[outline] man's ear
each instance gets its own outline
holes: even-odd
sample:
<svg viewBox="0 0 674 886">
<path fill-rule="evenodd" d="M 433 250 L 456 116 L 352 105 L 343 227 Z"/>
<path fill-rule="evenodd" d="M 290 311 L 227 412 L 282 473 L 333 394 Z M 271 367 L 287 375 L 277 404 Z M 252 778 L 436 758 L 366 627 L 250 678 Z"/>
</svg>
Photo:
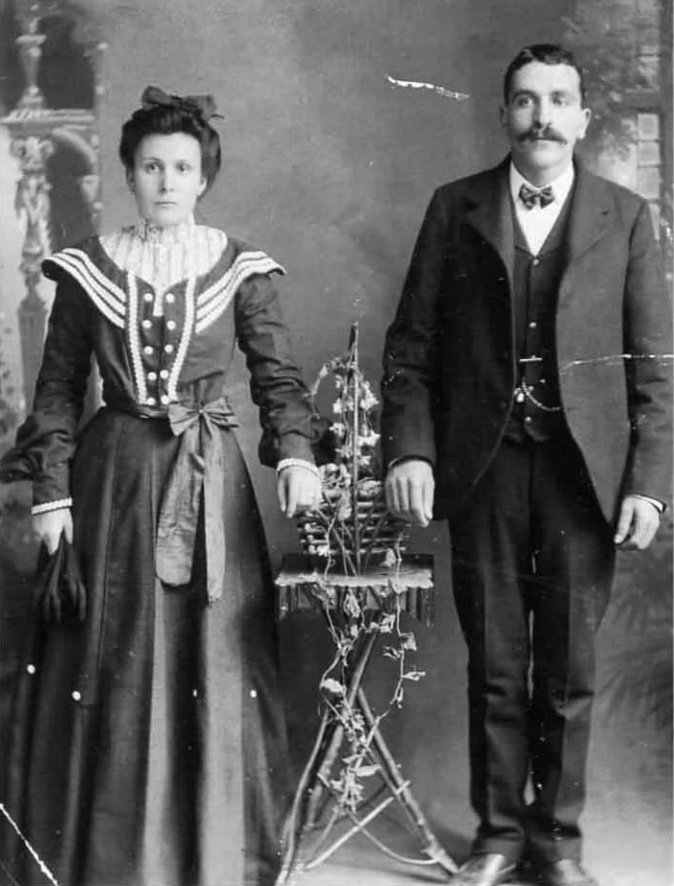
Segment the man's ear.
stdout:
<svg viewBox="0 0 674 886">
<path fill-rule="evenodd" d="M 583 107 L 582 111 L 584 122 L 579 131 L 579 140 L 582 140 L 585 136 L 590 122 L 592 118 L 592 110 L 587 107 Z"/>
<path fill-rule="evenodd" d="M 504 104 L 500 104 L 499 109 L 499 120 L 501 127 L 505 128 L 507 124 L 506 116 L 507 114 L 507 109 Z"/>
</svg>

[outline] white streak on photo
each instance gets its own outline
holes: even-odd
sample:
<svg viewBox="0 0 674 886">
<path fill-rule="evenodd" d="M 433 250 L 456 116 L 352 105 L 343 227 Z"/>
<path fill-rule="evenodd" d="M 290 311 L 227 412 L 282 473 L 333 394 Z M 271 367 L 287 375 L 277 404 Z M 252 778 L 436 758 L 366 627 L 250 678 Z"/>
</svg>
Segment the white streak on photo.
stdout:
<svg viewBox="0 0 674 886">
<path fill-rule="evenodd" d="M 431 90 L 444 97 L 452 98 L 458 101 L 463 101 L 471 97 L 467 94 L 451 90 L 444 87 L 430 83 L 415 81 L 399 80 L 387 74 L 386 78 L 390 84 L 401 88 L 422 89 Z"/>
</svg>

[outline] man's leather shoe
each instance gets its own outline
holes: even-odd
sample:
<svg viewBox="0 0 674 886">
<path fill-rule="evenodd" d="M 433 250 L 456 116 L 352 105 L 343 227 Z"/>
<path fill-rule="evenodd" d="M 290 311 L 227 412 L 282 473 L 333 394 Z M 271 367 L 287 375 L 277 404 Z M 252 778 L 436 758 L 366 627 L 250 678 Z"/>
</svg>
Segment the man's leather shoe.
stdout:
<svg viewBox="0 0 674 886">
<path fill-rule="evenodd" d="M 489 853 L 472 855 L 453 876 L 450 882 L 452 886 L 497 886 L 508 882 L 516 868 L 516 864 L 512 863 L 503 854 Z"/>
<path fill-rule="evenodd" d="M 585 871 L 579 863 L 571 859 L 563 859 L 555 861 L 547 862 L 536 866 L 536 875 L 541 886 L 598 886 L 597 882 Z"/>
</svg>

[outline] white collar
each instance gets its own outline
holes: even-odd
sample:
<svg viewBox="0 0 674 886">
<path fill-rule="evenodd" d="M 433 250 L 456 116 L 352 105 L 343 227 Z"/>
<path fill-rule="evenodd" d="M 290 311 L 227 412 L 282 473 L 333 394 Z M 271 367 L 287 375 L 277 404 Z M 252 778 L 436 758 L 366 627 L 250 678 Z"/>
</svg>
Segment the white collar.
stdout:
<svg viewBox="0 0 674 886">
<path fill-rule="evenodd" d="M 176 225 L 165 227 L 161 227 L 141 218 L 136 223 L 133 229 L 133 234 L 141 240 L 146 242 L 169 246 L 186 243 L 193 237 L 196 227 L 195 219 L 192 214 L 189 218 Z"/>
<path fill-rule="evenodd" d="M 549 206 L 558 208 L 562 206 L 572 188 L 575 176 L 575 170 L 572 162 L 570 162 L 566 169 L 557 177 L 552 181 L 548 183 L 553 190 L 554 196 L 554 201 Z M 509 180 L 510 192 L 515 205 L 518 206 L 520 186 L 524 184 L 536 190 L 540 189 L 523 177 L 511 159 L 509 170 Z"/>
</svg>

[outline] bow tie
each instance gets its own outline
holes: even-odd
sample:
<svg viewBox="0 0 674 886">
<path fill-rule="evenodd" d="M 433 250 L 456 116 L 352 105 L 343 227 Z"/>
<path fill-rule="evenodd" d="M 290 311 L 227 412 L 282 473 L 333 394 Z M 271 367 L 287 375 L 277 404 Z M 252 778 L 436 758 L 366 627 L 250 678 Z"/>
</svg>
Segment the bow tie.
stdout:
<svg viewBox="0 0 674 886">
<path fill-rule="evenodd" d="M 532 209 L 537 203 L 543 208 L 553 202 L 555 198 L 552 186 L 548 185 L 540 189 L 534 189 L 523 183 L 520 188 L 519 193 L 519 197 L 526 209 Z"/>
</svg>

